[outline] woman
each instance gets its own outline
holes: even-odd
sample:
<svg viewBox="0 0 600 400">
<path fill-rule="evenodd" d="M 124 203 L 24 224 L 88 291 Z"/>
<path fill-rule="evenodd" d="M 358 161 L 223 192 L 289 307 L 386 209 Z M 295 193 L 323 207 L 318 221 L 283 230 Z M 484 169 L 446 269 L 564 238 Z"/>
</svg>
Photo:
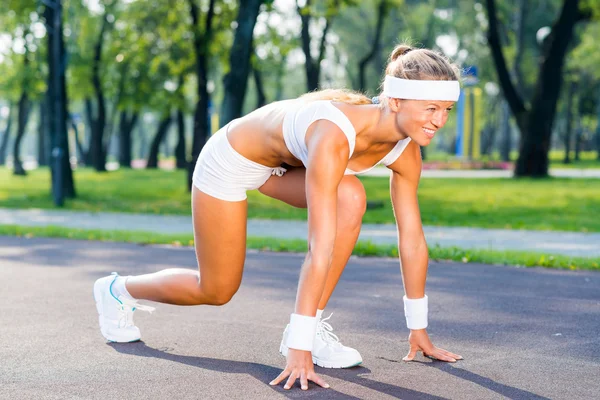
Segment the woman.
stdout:
<svg viewBox="0 0 600 400">
<path fill-rule="evenodd" d="M 357 352 L 331 340 L 330 327 L 320 318 L 357 241 L 366 202 L 364 187 L 355 175 L 383 162 L 391 171 L 390 189 L 399 235 L 399 250 L 406 295 L 404 299 L 407 324 L 411 331 L 409 338 L 410 350 L 405 360 L 411 360 L 418 350 L 438 359 L 452 362 L 462 357 L 433 346 L 427 335 L 427 299 L 425 292 L 428 252 L 423 232 L 416 193 L 421 171 L 420 146 L 427 146 L 447 120 L 448 113 L 459 95 L 459 70 L 445 58 L 429 50 L 400 45 L 390 55 L 381 96 L 372 100 L 359 94 L 337 90 L 314 92 L 296 99 L 273 103 L 231 122 L 210 138 L 198 159 L 193 180 L 192 206 L 195 246 L 199 270 L 169 269 L 148 275 L 121 277 L 115 274 L 95 281 L 94 292 L 102 335 L 110 341 L 127 342 L 141 339 L 139 330 L 133 323 L 132 317 L 134 309 L 153 310 L 137 303 L 136 298 L 178 305 L 222 305 L 230 300 L 240 285 L 245 258 L 247 209 L 246 190 L 258 189 L 264 194 L 294 206 L 308 208 L 308 251 L 300 273 L 295 310 L 285 331 L 280 351 L 287 356 L 287 368 L 270 384 L 275 385 L 286 380 L 284 388 L 289 390 L 298 378 L 304 391 L 310 380 L 324 387 L 329 387 L 314 371 L 313 361 L 339 368 L 349 361 L 358 365 L 362 360 Z"/>
</svg>

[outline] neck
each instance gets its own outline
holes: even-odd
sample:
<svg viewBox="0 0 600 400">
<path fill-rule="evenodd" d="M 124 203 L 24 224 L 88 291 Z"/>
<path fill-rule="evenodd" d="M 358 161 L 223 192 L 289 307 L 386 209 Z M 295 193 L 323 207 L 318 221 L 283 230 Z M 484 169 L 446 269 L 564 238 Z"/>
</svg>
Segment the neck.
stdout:
<svg viewBox="0 0 600 400">
<path fill-rule="evenodd" d="M 399 131 L 396 121 L 396 115 L 389 110 L 390 109 L 374 106 L 366 110 L 364 118 L 366 122 L 365 128 L 362 130 L 372 143 L 394 143 L 406 138 L 406 134 Z"/>
</svg>

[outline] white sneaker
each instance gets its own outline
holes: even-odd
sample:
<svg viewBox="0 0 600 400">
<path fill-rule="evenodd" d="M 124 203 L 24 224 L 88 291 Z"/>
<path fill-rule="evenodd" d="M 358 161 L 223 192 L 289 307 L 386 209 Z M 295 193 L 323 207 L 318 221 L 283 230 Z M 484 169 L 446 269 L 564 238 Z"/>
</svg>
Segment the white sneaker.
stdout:
<svg viewBox="0 0 600 400">
<path fill-rule="evenodd" d="M 114 342 L 133 342 L 141 339 L 139 328 L 134 325 L 133 316 L 133 312 L 137 309 L 150 312 L 154 311 L 154 307 L 139 305 L 136 300 L 126 299 L 123 296 L 115 297 L 112 290 L 112 286 L 119 275 L 115 271 L 111 275 L 97 280 L 94 285 L 93 292 L 97 310 L 99 315 L 99 323 L 102 335 L 109 341 Z"/>
<path fill-rule="evenodd" d="M 362 363 L 362 358 L 359 352 L 355 349 L 342 345 L 337 336 L 332 332 L 333 328 L 329 323 L 325 322 L 331 318 L 332 314 L 328 317 L 318 321 L 312 354 L 313 363 L 324 368 L 348 368 L 356 366 Z M 280 353 L 287 358 L 288 348 L 285 344 L 289 327 L 289 323 L 285 329 L 280 346 Z"/>
</svg>

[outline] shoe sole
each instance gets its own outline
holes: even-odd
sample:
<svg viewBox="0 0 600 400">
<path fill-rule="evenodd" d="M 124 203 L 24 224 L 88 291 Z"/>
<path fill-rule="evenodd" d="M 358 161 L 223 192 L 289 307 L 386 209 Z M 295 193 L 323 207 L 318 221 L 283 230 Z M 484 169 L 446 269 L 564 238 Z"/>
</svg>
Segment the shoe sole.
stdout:
<svg viewBox="0 0 600 400">
<path fill-rule="evenodd" d="M 141 338 L 130 340 L 124 340 L 120 338 L 111 335 L 105 332 L 102 321 L 103 317 L 102 293 L 100 288 L 101 284 L 97 284 L 96 281 L 93 288 L 93 295 L 99 317 L 99 324 L 101 333 L 106 340 L 112 343 L 131 343 L 136 342 L 141 340 Z"/>
<path fill-rule="evenodd" d="M 314 364 L 318 366 L 323 368 L 334 369 L 343 369 L 355 367 L 362 364 L 362 360 L 356 363 L 350 365 L 346 365 L 337 363 L 332 363 L 326 362 L 318 358 L 313 356 L 312 359 Z M 287 357 L 287 352 L 282 343 L 280 347 L 279 351 L 282 356 Z"/>
</svg>

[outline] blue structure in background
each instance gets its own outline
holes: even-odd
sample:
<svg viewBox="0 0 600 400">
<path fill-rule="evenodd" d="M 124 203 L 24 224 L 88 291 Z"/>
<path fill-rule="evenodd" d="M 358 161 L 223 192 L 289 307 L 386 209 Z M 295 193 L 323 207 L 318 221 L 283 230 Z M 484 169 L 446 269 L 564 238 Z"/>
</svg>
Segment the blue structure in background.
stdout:
<svg viewBox="0 0 600 400">
<path fill-rule="evenodd" d="M 456 103 L 457 115 L 457 123 L 456 127 L 457 131 L 455 147 L 456 156 L 461 157 L 465 154 L 463 150 L 465 147 L 463 142 L 464 138 L 465 114 L 465 100 L 466 94 L 464 88 L 476 85 L 478 82 L 478 71 L 476 66 L 468 66 L 462 70 L 462 80 L 463 86 L 458 102 Z"/>
<path fill-rule="evenodd" d="M 463 143 L 464 121 L 465 95 L 462 89 L 460 95 L 458 102 L 456 103 L 457 113 L 457 118 L 456 127 L 457 133 L 455 146 L 455 150 L 456 156 L 463 157 Z"/>
</svg>

